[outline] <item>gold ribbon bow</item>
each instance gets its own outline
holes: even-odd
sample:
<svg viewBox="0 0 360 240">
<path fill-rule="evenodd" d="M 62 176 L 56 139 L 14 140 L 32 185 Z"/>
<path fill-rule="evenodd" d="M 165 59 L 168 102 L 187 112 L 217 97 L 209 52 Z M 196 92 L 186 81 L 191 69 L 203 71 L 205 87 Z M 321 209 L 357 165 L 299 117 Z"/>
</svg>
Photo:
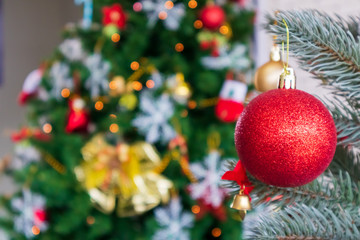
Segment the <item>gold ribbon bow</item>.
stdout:
<svg viewBox="0 0 360 240">
<path fill-rule="evenodd" d="M 162 163 L 159 155 L 154 147 L 148 143 L 144 142 L 137 142 L 133 144 L 120 143 L 116 146 L 107 143 L 103 135 L 100 134 L 93 137 L 81 150 L 84 160 L 80 166 L 76 167 L 75 172 L 78 179 L 88 191 L 92 201 L 99 210 L 105 213 L 110 213 L 114 211 L 117 202 L 117 212 L 120 217 L 139 215 L 155 207 L 161 203 L 167 203 L 170 198 L 170 190 L 173 186 L 172 182 L 160 174 L 153 171 Z"/>
</svg>

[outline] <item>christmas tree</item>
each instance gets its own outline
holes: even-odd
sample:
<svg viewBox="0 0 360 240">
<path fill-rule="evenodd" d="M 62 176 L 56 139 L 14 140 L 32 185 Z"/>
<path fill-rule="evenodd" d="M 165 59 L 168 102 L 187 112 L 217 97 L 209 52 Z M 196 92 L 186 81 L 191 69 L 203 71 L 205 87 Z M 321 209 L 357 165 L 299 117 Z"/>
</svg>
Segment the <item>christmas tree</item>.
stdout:
<svg viewBox="0 0 360 240">
<path fill-rule="evenodd" d="M 234 211 L 228 207 L 227 190 L 221 187 L 222 166 L 226 158 L 236 159 L 237 154 L 233 144 L 234 123 L 243 109 L 247 89 L 246 75 L 252 66 L 249 45 L 253 29 L 254 10 L 252 6 L 235 1 L 157 0 L 126 1 L 104 0 L 100 1 L 75 0 L 76 4 L 84 4 L 84 18 L 81 24 L 68 24 L 63 31 L 64 40 L 50 57 L 27 77 L 18 101 L 27 107 L 27 123 L 11 136 L 15 145 L 14 157 L 7 171 L 21 187 L 20 191 L 12 196 L 2 196 L 1 202 L 7 213 L 0 222 L 10 239 L 79 239 L 210 239 L 214 238 L 229 239 L 241 238 L 241 227 Z"/>
<path fill-rule="evenodd" d="M 359 98 L 359 45 L 359 18 L 343 19 L 339 17 L 334 18 L 324 13 L 313 10 L 306 11 L 285 11 L 268 17 L 267 29 L 271 34 L 275 35 L 278 43 L 286 42 L 288 32 L 290 51 L 299 62 L 301 67 L 312 74 L 317 79 L 321 80 L 322 85 L 331 90 L 333 96 L 322 100 L 331 113 L 335 123 L 337 132 L 337 146 L 334 158 L 325 172 L 315 180 L 308 184 L 295 187 L 279 187 L 262 183 L 266 181 L 280 180 L 280 176 L 275 176 L 273 172 L 268 170 L 267 175 L 255 178 L 262 178 L 261 182 L 249 175 L 250 181 L 240 181 L 230 173 L 244 171 L 241 164 L 232 163 L 228 175 L 224 176 L 227 180 L 237 181 L 244 185 L 240 188 L 255 187 L 250 194 L 254 211 L 245 218 L 243 226 L 243 235 L 245 239 L 360 239 L 359 230 L 360 226 L 359 211 L 360 202 L 359 183 Z M 311 174 L 305 162 L 300 162 L 296 172 L 280 183 L 275 181 L 274 185 L 291 185 L 293 180 L 304 174 Z M 313 141 L 303 142 L 298 149 L 290 149 L 300 155 L 318 143 L 315 137 Z M 292 170 L 292 166 L 283 168 L 274 164 L 272 170 L 282 169 L 284 176 Z M 283 148 L 284 144 L 280 140 L 278 145 L 273 145 L 275 149 L 288 150 Z M 321 134 L 329 130 L 331 126 L 325 128 L 325 124 L 320 126 Z M 297 107 L 304 103 L 304 98 L 299 100 Z M 275 95 L 274 89 L 265 96 Z M 243 146 L 239 146 L 239 153 L 246 155 L 242 151 Z M 308 117 L 303 115 L 292 119 L 300 119 Z M 295 128 L 289 135 L 297 135 Z M 323 138 L 323 145 L 330 143 Z M 310 108 L 320 109 L 312 104 Z M 328 163 L 324 163 L 322 167 L 327 167 Z M 243 161 L 246 168 L 247 162 Z M 308 134 L 304 130 L 302 134 Z M 298 144 L 293 142 L 292 146 Z M 237 187 L 236 183 L 231 185 Z M 314 156 L 314 160 L 319 156 Z"/>
</svg>

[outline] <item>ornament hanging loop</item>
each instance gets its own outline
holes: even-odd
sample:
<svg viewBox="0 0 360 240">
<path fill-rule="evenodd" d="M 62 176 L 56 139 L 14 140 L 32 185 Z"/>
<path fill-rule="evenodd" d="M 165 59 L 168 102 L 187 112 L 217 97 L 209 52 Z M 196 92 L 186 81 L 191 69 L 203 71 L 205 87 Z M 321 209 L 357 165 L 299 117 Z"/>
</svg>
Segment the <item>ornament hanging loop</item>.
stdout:
<svg viewBox="0 0 360 240">
<path fill-rule="evenodd" d="M 284 25 L 285 23 L 287 38 L 287 45 L 286 60 L 286 64 L 284 61 L 284 71 L 287 75 L 288 73 L 287 71 L 289 59 L 289 31 L 288 26 L 285 20 L 283 18 Z M 282 45 L 283 59 L 285 59 L 284 56 L 284 41 L 282 41 Z"/>
<path fill-rule="evenodd" d="M 284 61 L 284 68 L 282 73 L 280 76 L 278 84 L 278 89 L 296 89 L 296 78 L 293 69 L 288 67 L 289 57 L 289 31 L 288 26 L 285 20 L 283 18 L 283 22 L 286 28 L 287 40 L 286 62 L 286 64 Z M 285 53 L 284 46 L 284 41 L 282 41 L 282 51 L 283 59 L 285 59 L 284 57 Z"/>
</svg>

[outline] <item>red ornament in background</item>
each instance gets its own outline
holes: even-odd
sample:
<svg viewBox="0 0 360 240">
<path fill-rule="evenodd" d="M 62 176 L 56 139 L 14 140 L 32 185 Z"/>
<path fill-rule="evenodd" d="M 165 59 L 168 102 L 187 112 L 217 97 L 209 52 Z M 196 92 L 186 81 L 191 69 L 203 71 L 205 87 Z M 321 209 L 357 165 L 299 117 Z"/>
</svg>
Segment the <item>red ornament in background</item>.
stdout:
<svg viewBox="0 0 360 240">
<path fill-rule="evenodd" d="M 65 129 L 67 133 L 76 132 L 86 132 L 88 131 L 89 119 L 89 115 L 85 108 L 85 102 L 81 98 L 77 97 L 76 98 L 69 100 L 69 105 L 70 109 L 68 117 L 68 121 Z"/>
<path fill-rule="evenodd" d="M 259 180 L 267 184 L 282 187 L 294 187 L 303 185 L 312 181 L 325 171 L 334 156 L 337 139 L 335 124 L 329 112 L 323 104 L 317 99 L 308 93 L 294 89 L 275 89 L 262 94 L 251 101 L 238 120 L 235 132 L 235 143 L 238 154 L 247 171 Z"/>
<path fill-rule="evenodd" d="M 47 215 L 45 209 L 35 209 L 34 212 L 34 221 L 36 225 L 39 225 L 45 222 L 46 222 L 47 218 Z"/>
<path fill-rule="evenodd" d="M 39 141 L 50 141 L 52 136 L 43 132 L 39 129 L 34 129 L 27 127 L 23 127 L 23 128 L 16 132 L 13 132 L 11 135 L 11 140 L 14 142 L 18 142 L 31 138 L 33 138 Z"/>
<path fill-rule="evenodd" d="M 121 5 L 117 3 L 116 3 L 109 7 L 105 6 L 102 10 L 103 12 L 103 18 L 102 22 L 104 26 L 111 24 L 112 24 L 116 25 L 119 29 L 123 29 L 125 27 L 127 19 L 127 17 Z"/>
<path fill-rule="evenodd" d="M 220 221 L 224 223 L 227 219 L 226 210 L 224 206 L 224 205 L 221 204 L 219 207 L 214 207 L 208 204 L 207 205 L 203 199 L 199 199 L 198 201 L 199 211 L 195 216 L 196 220 L 200 220 L 205 217 L 205 215 L 209 213 L 210 214 Z"/>
<path fill-rule="evenodd" d="M 234 75 L 231 73 L 227 75 L 227 79 L 225 80 L 220 92 L 219 100 L 215 107 L 215 113 L 217 117 L 221 120 L 225 122 L 235 122 L 238 118 L 242 112 L 244 108 L 244 102 L 246 97 L 247 89 L 247 85 L 244 83 L 236 80 L 232 80 Z"/>
<path fill-rule="evenodd" d="M 201 50 L 211 50 L 211 56 L 216 57 L 218 57 L 220 55 L 219 52 L 218 41 L 217 43 L 216 39 L 211 39 L 213 40 L 205 41 L 200 42 L 200 46 Z"/>
<path fill-rule="evenodd" d="M 21 91 L 18 97 L 18 101 L 19 105 L 24 105 L 28 100 L 36 95 L 43 76 L 43 67 L 40 67 L 40 68 L 33 70 L 26 78 L 23 84 L 22 90 Z"/>
<path fill-rule="evenodd" d="M 204 27 L 210 30 L 216 30 L 224 23 L 225 19 L 225 13 L 223 9 L 219 6 L 215 5 L 208 5 L 202 9 L 200 13 L 199 18 L 202 22 Z"/>
</svg>

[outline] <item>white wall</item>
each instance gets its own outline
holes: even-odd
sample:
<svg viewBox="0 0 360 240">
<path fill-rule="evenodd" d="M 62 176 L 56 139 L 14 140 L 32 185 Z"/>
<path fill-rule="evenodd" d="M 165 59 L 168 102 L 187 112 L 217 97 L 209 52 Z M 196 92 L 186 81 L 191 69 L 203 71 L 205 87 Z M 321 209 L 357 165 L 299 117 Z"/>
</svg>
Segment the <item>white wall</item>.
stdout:
<svg viewBox="0 0 360 240">
<path fill-rule="evenodd" d="M 4 40 L 4 73 L 2 73 L 4 81 L 0 88 L 0 157 L 12 152 L 12 145 L 9 139 L 9 130 L 16 129 L 25 121 L 24 117 L 25 109 L 17 105 L 16 101 L 24 79 L 30 71 L 36 68 L 43 59 L 50 55 L 61 39 L 61 29 L 65 23 L 79 19 L 82 10 L 81 7 L 74 6 L 73 0 L 3 0 L 3 11 L 4 31 L 1 36 Z"/>
<path fill-rule="evenodd" d="M 0 158 L 7 154 L 11 154 L 13 149 L 13 145 L 9 139 L 9 132 L 12 130 L 17 130 L 20 125 L 25 123 L 25 108 L 17 105 L 17 96 L 21 89 L 24 79 L 30 71 L 38 67 L 41 61 L 51 54 L 54 49 L 61 40 L 61 29 L 68 21 L 77 21 L 81 15 L 82 8 L 74 6 L 73 0 L 3 0 L 3 14 L 4 32 L 0 33 L 4 41 L 4 72 L 2 74 L 4 80 L 0 88 Z M 0 178 L 0 192 L 11 191 L 11 183 L 6 178 Z"/>
</svg>

